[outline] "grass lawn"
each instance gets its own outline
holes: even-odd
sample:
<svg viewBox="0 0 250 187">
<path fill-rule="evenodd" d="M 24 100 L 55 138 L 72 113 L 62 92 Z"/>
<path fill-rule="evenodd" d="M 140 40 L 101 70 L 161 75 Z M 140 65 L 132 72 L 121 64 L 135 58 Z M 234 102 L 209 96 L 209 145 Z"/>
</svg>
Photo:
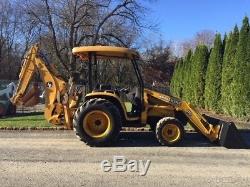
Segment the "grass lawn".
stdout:
<svg viewBox="0 0 250 187">
<path fill-rule="evenodd" d="M 26 127 L 52 127 L 52 125 L 47 122 L 44 118 L 43 114 L 31 114 L 33 115 L 18 116 L 12 117 L 0 118 L 0 127 L 16 127 L 21 128 Z"/>
<path fill-rule="evenodd" d="M 17 116 L 12 116 L 1 118 L 0 119 L 0 128 L 4 128 L 8 127 L 13 128 L 33 128 L 38 127 L 42 128 L 45 127 L 45 128 L 52 127 L 56 127 L 46 121 L 42 112 L 35 112 L 37 113 L 21 114 L 17 114 Z M 242 129 L 250 129 L 250 122 L 243 121 L 239 121 L 238 119 L 230 117 L 226 117 L 222 115 L 217 115 L 208 113 L 208 115 L 213 117 L 221 119 L 225 121 L 234 121 L 237 126 L 237 128 Z M 131 111 L 132 106 L 131 103 L 125 103 L 125 104 L 127 111 Z M 187 129 L 191 129 L 193 128 L 189 125 L 188 125 L 184 128 Z M 145 126 L 148 128 L 151 126 L 147 125 Z"/>
</svg>

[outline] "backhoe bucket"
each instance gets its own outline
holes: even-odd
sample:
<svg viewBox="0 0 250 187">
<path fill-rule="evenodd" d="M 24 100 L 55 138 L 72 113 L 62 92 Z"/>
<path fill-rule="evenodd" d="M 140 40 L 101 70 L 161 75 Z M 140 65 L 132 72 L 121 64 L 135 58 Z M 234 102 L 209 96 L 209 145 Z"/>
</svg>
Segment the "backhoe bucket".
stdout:
<svg viewBox="0 0 250 187">
<path fill-rule="evenodd" d="M 248 148 L 246 144 L 240 134 L 240 133 L 236 127 L 234 123 L 230 122 L 228 122 L 220 121 L 221 129 L 220 127 L 219 140 L 219 144 L 227 148 L 236 149 L 243 149 Z"/>
</svg>

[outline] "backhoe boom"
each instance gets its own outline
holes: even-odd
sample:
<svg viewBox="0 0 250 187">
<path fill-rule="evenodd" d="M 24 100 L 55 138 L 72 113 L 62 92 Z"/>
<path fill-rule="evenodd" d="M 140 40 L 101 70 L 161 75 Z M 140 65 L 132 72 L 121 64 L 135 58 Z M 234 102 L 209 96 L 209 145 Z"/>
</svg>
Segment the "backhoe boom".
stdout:
<svg viewBox="0 0 250 187">
<path fill-rule="evenodd" d="M 19 81 L 16 92 L 12 98 L 13 104 L 18 105 L 31 106 L 37 104 L 36 99 L 35 93 L 37 93 L 37 88 L 36 84 L 28 93 L 28 88 L 35 72 L 38 72 L 41 78 L 45 88 L 45 106 L 44 115 L 48 122 L 56 125 L 63 124 L 67 126 L 67 128 L 72 129 L 72 120 L 64 120 L 67 119 L 72 119 L 72 111 L 69 107 L 69 99 L 66 101 L 62 100 L 67 96 L 67 86 L 66 82 L 62 79 L 53 74 L 42 58 L 39 55 L 39 45 L 33 45 L 27 54 L 23 62 L 21 71 L 19 77 Z"/>
</svg>

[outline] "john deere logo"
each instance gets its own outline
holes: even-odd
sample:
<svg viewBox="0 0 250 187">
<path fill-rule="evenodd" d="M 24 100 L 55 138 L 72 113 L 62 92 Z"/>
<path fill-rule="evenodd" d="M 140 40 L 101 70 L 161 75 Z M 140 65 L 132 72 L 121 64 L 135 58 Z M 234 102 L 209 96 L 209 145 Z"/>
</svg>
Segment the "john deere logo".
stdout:
<svg viewBox="0 0 250 187">
<path fill-rule="evenodd" d="M 51 82 L 47 82 L 46 85 L 46 87 L 51 88 L 53 85 L 53 83 Z"/>
</svg>

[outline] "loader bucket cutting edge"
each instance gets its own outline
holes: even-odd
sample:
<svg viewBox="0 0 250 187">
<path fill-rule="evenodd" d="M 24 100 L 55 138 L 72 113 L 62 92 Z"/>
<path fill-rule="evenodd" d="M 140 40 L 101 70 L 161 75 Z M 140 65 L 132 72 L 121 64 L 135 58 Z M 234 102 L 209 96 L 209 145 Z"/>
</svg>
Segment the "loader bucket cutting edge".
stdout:
<svg viewBox="0 0 250 187">
<path fill-rule="evenodd" d="M 230 149 L 243 149 L 248 148 L 246 144 L 240 134 L 240 133 L 236 127 L 234 123 L 230 122 L 221 122 L 221 126 L 219 136 L 219 143 L 220 145 Z"/>
</svg>

